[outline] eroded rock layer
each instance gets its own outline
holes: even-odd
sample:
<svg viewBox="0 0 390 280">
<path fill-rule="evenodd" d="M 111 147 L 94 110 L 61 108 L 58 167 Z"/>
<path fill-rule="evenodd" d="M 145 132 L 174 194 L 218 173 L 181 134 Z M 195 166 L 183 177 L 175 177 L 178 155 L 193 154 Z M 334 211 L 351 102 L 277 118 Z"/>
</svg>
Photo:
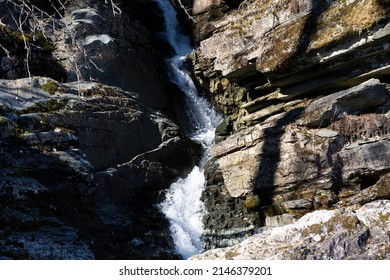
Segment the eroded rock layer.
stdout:
<svg viewBox="0 0 390 280">
<path fill-rule="evenodd" d="M 390 144 L 389 48 L 390 28 L 389 1 L 343 1 L 270 0 L 222 1 L 195 1 L 193 5 L 194 30 L 199 45 L 193 55 L 194 74 L 201 89 L 225 115 L 225 121 L 217 130 L 216 144 L 211 151 L 212 157 L 206 170 L 207 185 L 202 197 L 206 206 L 204 239 L 207 248 L 224 247 L 238 242 L 264 226 L 280 226 L 291 223 L 307 213 L 324 209 L 342 209 L 346 206 L 355 207 L 380 199 L 389 199 Z M 258 258 L 299 258 L 292 254 L 265 255 L 259 252 Z M 385 246 L 378 258 L 388 258 L 388 236 L 383 235 Z M 367 255 L 349 254 L 342 256 L 327 256 L 331 258 L 350 258 L 369 257 L 371 251 Z M 218 253 L 205 254 L 205 258 L 214 256 L 227 257 Z M 315 252 L 311 258 L 321 258 L 326 256 Z M 236 259 L 249 257 L 238 252 Z M 350 210 L 331 210 L 337 213 Z"/>
</svg>

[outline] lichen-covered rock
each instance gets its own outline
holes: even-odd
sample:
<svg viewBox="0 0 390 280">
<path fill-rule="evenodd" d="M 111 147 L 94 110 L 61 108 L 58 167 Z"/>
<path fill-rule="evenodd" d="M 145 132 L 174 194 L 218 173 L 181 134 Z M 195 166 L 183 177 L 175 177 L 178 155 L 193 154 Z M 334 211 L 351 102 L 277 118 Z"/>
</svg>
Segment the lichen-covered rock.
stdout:
<svg viewBox="0 0 390 280">
<path fill-rule="evenodd" d="M 156 37 L 153 32 L 162 31 L 163 21 L 156 3 L 152 1 L 138 0 L 129 3 L 122 1 L 116 10 L 109 2 L 101 1 L 71 1 L 46 5 L 39 3 L 43 1 L 17 1 L 0 3 L 0 15 L 2 19 L 0 31 L 0 78 L 16 79 L 28 76 L 48 76 L 60 82 L 73 81 L 93 81 L 139 93 L 142 100 L 152 107 L 161 109 L 166 108 L 170 99 L 166 94 L 168 87 L 164 58 L 169 51 L 169 47 L 162 48 L 166 43 Z M 146 19 L 145 14 L 154 16 L 155 26 Z M 15 19 L 24 18 L 22 24 L 17 24 Z"/>
<path fill-rule="evenodd" d="M 308 105 L 306 109 L 303 124 L 314 127 L 326 126 L 342 117 L 344 115 L 352 114 L 357 115 L 375 111 L 389 99 L 389 92 L 385 83 L 380 83 L 379 79 L 371 79 L 359 85 L 340 92 L 331 94 L 326 97 L 315 100 Z"/>
<path fill-rule="evenodd" d="M 244 1 L 240 8 L 224 12 L 223 16 L 217 17 L 209 22 L 215 28 L 201 42 L 193 57 L 195 74 L 200 86 L 211 92 L 211 98 L 222 110 L 235 129 L 242 127 L 241 118 L 250 118 L 242 108 L 244 104 L 269 95 L 270 99 L 263 101 L 263 108 L 274 106 L 280 112 L 281 103 L 311 94 L 321 93 L 325 90 L 344 89 L 361 83 L 373 77 L 380 77 L 389 73 L 389 66 L 385 54 L 388 50 L 387 39 L 390 33 L 388 13 L 389 5 L 386 1 L 338 1 L 326 2 L 301 0 L 297 1 L 259 1 Z"/>
<path fill-rule="evenodd" d="M 195 32 L 208 25 L 207 32 L 203 32 L 197 49 L 192 55 L 195 76 L 199 85 L 207 92 L 210 99 L 225 114 L 224 129 L 217 131 L 217 143 L 211 148 L 212 164 L 206 168 L 207 177 L 219 180 L 209 180 L 203 195 L 208 212 L 205 216 L 205 230 L 212 228 L 217 241 L 223 239 L 224 232 L 235 232 L 236 240 L 240 240 L 240 231 L 245 235 L 241 226 L 236 228 L 220 227 L 216 229 L 218 208 L 211 203 L 217 196 L 219 201 L 229 200 L 234 205 L 227 211 L 245 213 L 255 229 L 265 224 L 280 224 L 277 219 L 289 213 L 296 218 L 317 209 L 330 209 L 389 198 L 382 187 L 390 166 L 387 150 L 390 125 L 387 113 L 390 108 L 388 76 L 389 72 L 388 43 L 390 22 L 388 1 L 318 1 L 294 0 L 278 1 L 256 0 L 243 2 L 229 9 L 219 10 L 218 16 L 208 18 L 208 23 L 200 17 Z M 244 201 L 250 201 L 252 196 L 259 198 L 249 212 L 243 206 Z M 204 13 L 212 11 L 216 7 L 208 6 Z M 212 240 L 212 234 L 208 234 L 206 240 Z"/>
<path fill-rule="evenodd" d="M 347 113 L 360 113 L 354 108 L 355 102 L 347 102 L 340 110 L 339 120 L 328 119 L 328 129 L 324 118 L 324 128 L 320 129 L 306 125 L 316 119 L 313 114 L 324 115 L 320 113 L 327 110 L 326 99 L 337 103 L 337 97 L 344 93 L 343 91 L 318 99 L 306 108 L 297 108 L 271 117 L 263 122 L 252 125 L 235 133 L 212 147 L 211 152 L 214 168 L 206 167 L 207 177 L 219 179 L 207 182 L 210 187 L 205 189 L 204 198 L 208 212 L 207 217 L 212 216 L 215 211 L 219 212 L 214 203 L 208 203 L 217 195 L 213 188 L 216 183 L 219 189 L 225 189 L 225 192 L 219 191 L 219 200 L 237 198 L 232 208 L 243 212 L 241 202 L 254 194 L 260 199 L 247 216 L 256 229 L 267 221 L 267 217 L 289 213 L 298 217 L 315 209 L 328 209 L 336 206 L 338 201 L 359 203 L 359 199 L 366 202 L 381 198 L 388 198 L 387 192 L 382 192 L 382 196 L 378 195 L 374 185 L 383 174 L 388 174 L 390 170 L 390 163 L 387 151 L 389 131 L 385 115 L 378 113 L 363 114 L 358 117 Z M 388 92 L 385 86 L 381 87 L 384 91 L 383 100 L 375 106 L 362 107 L 358 109 L 380 112 L 388 100 Z M 348 127 L 344 124 L 351 118 L 361 118 L 365 126 Z M 220 235 L 229 228 L 221 228 L 219 234 L 215 229 L 215 222 L 206 218 L 205 228 L 214 228 L 215 235 Z M 370 86 L 367 93 L 361 92 L 362 104 L 369 104 L 370 96 Z M 317 110 L 313 110 L 312 104 L 323 104 Z M 364 88 L 369 81 L 356 88 Z M 243 229 L 239 226 L 237 232 Z M 330 133 L 324 134 L 325 129 Z M 353 88 L 347 92 L 354 92 Z"/>
</svg>

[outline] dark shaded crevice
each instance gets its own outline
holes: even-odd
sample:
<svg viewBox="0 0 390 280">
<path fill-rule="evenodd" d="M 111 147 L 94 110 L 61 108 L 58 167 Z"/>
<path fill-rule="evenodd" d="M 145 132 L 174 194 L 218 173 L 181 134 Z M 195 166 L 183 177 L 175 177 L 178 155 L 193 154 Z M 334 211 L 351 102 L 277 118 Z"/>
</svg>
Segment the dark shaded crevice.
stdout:
<svg viewBox="0 0 390 280">
<path fill-rule="evenodd" d="M 332 192 L 338 196 L 343 186 L 343 166 L 344 166 L 342 158 L 337 154 L 334 161 L 332 162 L 332 166 L 330 174 L 331 176 L 331 188 Z"/>
<path fill-rule="evenodd" d="M 380 180 L 381 176 L 363 176 L 359 178 L 359 182 L 361 190 L 365 189 L 374 185 Z"/>
<path fill-rule="evenodd" d="M 240 6 L 242 2 L 249 1 L 247 0 L 225 0 L 226 4 L 228 5 L 230 9 L 235 9 L 240 7 L 238 6 Z"/>
</svg>

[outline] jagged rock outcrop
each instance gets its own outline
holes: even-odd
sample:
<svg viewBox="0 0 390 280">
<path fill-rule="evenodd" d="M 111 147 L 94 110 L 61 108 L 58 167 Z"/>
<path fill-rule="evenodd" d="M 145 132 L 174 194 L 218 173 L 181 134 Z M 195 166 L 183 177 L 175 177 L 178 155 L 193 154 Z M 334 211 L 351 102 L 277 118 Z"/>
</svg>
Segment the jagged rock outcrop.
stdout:
<svg viewBox="0 0 390 280">
<path fill-rule="evenodd" d="M 207 29 L 199 38 L 199 46 L 193 54 L 194 74 L 200 87 L 207 92 L 207 96 L 225 115 L 225 121 L 217 130 L 216 144 L 211 150 L 211 159 L 206 169 L 207 185 L 202 197 L 206 205 L 204 241 L 207 249 L 230 245 L 241 240 L 263 226 L 276 225 L 280 226 L 291 223 L 306 213 L 326 209 L 338 209 L 343 206 L 358 206 L 379 199 L 388 199 L 388 175 L 390 170 L 389 143 L 389 113 L 390 108 L 388 43 L 390 2 L 386 1 L 320 1 L 292 0 L 281 1 L 247 0 L 232 8 L 223 10 L 216 18 L 209 17 L 207 22 L 194 14 L 198 21 L 193 29 L 197 32 L 207 25 Z M 216 9 L 216 5 L 204 5 L 202 14 L 211 13 Z M 279 258 L 297 258 L 293 255 L 285 254 Z M 348 258 L 365 257 L 352 253 Z M 387 250 L 383 257 L 389 257 Z"/>
<path fill-rule="evenodd" d="M 1 80 L 1 168 L 0 193 L 1 257 L 7 258 L 64 259 L 107 258 L 178 258 L 173 252 L 167 223 L 154 206 L 158 192 L 168 187 L 170 183 L 190 170 L 200 156 L 201 146 L 182 137 L 179 127 L 161 113 L 152 110 L 138 101 L 136 94 L 113 87 L 90 82 L 61 84 L 47 78 L 36 77 L 16 80 Z M 156 237 L 160 240 L 150 241 Z M 173 156 L 179 152 L 179 157 Z M 147 233 L 153 234 L 148 238 Z"/>
<path fill-rule="evenodd" d="M 178 259 L 168 227 L 168 222 L 155 205 L 163 198 L 163 192 L 177 178 L 185 176 L 200 159 L 202 147 L 186 137 L 183 128 L 186 121 L 174 106 L 180 106 L 182 100 L 177 99 L 177 90 L 168 80 L 164 57 L 170 54 L 170 47 L 157 35 L 164 24 L 156 3 L 152 1 L 137 0 L 129 2 L 114 3 L 109 1 L 50 1 L 1 1 L 0 6 L 0 61 L 0 226 L 0 259 Z M 26 18 L 21 26 L 16 20 L 20 16 Z M 144 19 L 146 14 L 155 18 L 153 22 Z"/>
<path fill-rule="evenodd" d="M 280 103 L 287 104 L 293 100 L 301 99 L 310 94 L 319 94 L 328 89 L 333 91 L 361 83 L 371 77 L 379 77 L 388 74 L 386 55 L 387 50 L 388 22 L 386 18 L 388 6 L 385 1 L 366 1 L 357 3 L 353 2 L 335 1 L 331 3 L 318 1 L 244 1 L 239 10 L 233 10 L 220 19 L 208 23 L 214 26 L 213 32 L 200 42 L 200 46 L 194 55 L 195 73 L 201 86 L 211 92 L 215 101 L 220 104 L 223 111 L 235 128 L 241 127 L 241 118 L 247 114 L 243 103 L 251 102 L 260 97 L 264 106 L 279 105 L 278 107 L 271 108 L 274 113 L 283 111 Z M 365 20 L 354 20 L 361 17 Z"/>
</svg>

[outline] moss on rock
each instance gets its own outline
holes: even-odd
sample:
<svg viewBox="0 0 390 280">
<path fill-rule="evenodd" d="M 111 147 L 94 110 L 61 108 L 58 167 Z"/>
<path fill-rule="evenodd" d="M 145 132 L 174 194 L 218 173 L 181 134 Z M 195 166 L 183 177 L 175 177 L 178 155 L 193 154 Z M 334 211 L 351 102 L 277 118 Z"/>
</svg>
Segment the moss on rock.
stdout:
<svg viewBox="0 0 390 280">
<path fill-rule="evenodd" d="M 7 125 L 8 123 L 8 119 L 4 117 L 0 116 L 0 125 L 3 126 Z"/>
<path fill-rule="evenodd" d="M 49 80 L 48 82 L 40 86 L 42 90 L 46 91 L 47 92 L 52 95 L 56 92 L 59 86 L 58 86 L 57 82 L 56 82 L 53 80 Z"/>
<path fill-rule="evenodd" d="M 41 102 L 37 103 L 34 105 L 29 107 L 22 112 L 23 114 L 34 113 L 43 113 L 54 112 L 62 109 L 65 105 L 64 100 L 59 101 L 59 100 L 54 99 L 50 99 L 45 102 Z"/>
<path fill-rule="evenodd" d="M 261 201 L 259 197 L 255 194 L 251 193 L 247 195 L 245 199 L 245 206 L 248 211 L 254 210 L 255 209 L 260 206 Z"/>
</svg>

